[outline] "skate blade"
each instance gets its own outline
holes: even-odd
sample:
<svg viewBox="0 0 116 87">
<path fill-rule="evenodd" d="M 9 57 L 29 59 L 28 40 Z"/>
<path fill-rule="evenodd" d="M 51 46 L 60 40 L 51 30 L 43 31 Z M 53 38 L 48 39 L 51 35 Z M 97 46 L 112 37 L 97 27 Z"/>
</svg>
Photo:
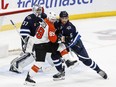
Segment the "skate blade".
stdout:
<svg viewBox="0 0 116 87">
<path fill-rule="evenodd" d="M 63 77 L 61 78 L 53 78 L 53 81 L 65 80 L 65 78 Z"/>
<path fill-rule="evenodd" d="M 32 83 L 25 81 L 24 85 L 31 86 L 36 86 L 36 83 Z"/>
</svg>

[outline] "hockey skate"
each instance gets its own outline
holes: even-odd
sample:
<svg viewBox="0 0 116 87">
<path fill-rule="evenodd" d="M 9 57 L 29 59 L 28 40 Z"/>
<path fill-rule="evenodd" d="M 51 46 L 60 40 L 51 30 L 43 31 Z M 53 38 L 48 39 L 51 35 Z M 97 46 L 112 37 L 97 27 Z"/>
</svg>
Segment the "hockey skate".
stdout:
<svg viewBox="0 0 116 87">
<path fill-rule="evenodd" d="M 105 79 L 107 79 L 108 78 L 106 73 L 102 70 L 100 69 L 97 73 L 102 77 Z"/>
<path fill-rule="evenodd" d="M 63 80 L 65 79 L 65 66 L 63 66 L 62 70 L 56 74 L 54 76 L 53 74 L 53 79 L 54 81 Z"/>
<path fill-rule="evenodd" d="M 35 81 L 31 79 L 30 75 L 28 74 L 25 80 L 24 86 L 25 85 L 30 85 L 35 86 L 36 84 L 36 82 Z"/>
<path fill-rule="evenodd" d="M 72 61 L 68 60 L 66 61 L 65 62 L 66 66 L 69 67 L 74 65 L 77 61 L 77 60 Z"/>
</svg>

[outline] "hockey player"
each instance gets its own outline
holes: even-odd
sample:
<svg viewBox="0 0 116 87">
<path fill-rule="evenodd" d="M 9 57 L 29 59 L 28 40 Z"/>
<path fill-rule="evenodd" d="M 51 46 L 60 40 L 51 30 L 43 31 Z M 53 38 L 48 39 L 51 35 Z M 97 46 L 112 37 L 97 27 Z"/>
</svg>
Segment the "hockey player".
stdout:
<svg viewBox="0 0 116 87">
<path fill-rule="evenodd" d="M 54 63 L 57 70 L 62 73 L 62 77 L 63 76 L 65 75 L 64 68 L 62 65 L 62 61 L 60 59 L 59 53 L 58 55 L 57 52 L 59 44 L 55 42 L 57 42 L 57 37 L 55 33 L 55 30 L 53 22 L 56 20 L 56 15 L 54 13 L 50 13 L 48 16 L 48 18 L 43 21 L 45 23 L 40 23 L 40 26 L 38 28 L 34 37 L 34 48 L 36 59 L 36 60 L 35 64 L 33 64 L 30 71 L 29 71 L 25 80 L 25 84 L 28 84 L 35 85 L 36 82 L 31 78 L 40 70 L 40 69 L 45 61 L 45 57 L 47 52 L 52 53 L 51 56 L 54 60 Z M 55 60 L 54 58 L 55 56 Z"/>
<path fill-rule="evenodd" d="M 30 64 L 31 63 L 35 60 L 33 55 L 32 53 L 32 49 L 31 49 L 27 51 L 26 52 L 27 45 L 29 41 L 27 41 L 31 39 L 28 39 L 32 36 L 33 37 L 35 35 L 37 27 L 41 26 L 40 25 L 40 21 L 41 23 L 43 18 L 44 20 L 47 16 L 44 12 L 44 8 L 37 4 L 35 4 L 32 9 L 32 11 L 33 13 L 27 16 L 24 20 L 21 26 L 20 33 L 20 34 L 22 38 L 21 37 L 22 43 L 22 49 L 23 53 L 21 53 L 21 55 L 13 60 L 12 59 L 11 65 L 9 71 L 20 73 L 22 72 L 23 68 Z M 33 43 L 32 42 L 31 47 L 33 47 Z"/>
<path fill-rule="evenodd" d="M 44 19 L 48 16 L 44 13 L 44 11 L 43 7 L 42 7 L 39 5 L 34 5 L 32 12 L 33 10 L 33 14 L 28 15 L 23 22 L 21 26 L 21 28 L 20 33 L 23 39 L 22 42 L 22 49 L 24 53 L 22 54 L 18 57 L 13 60 L 12 59 L 11 65 L 9 70 L 13 72 L 20 73 L 24 70 L 22 69 L 32 63 L 35 59 L 34 55 L 33 55 L 32 51 L 27 51 L 27 45 L 29 41 L 27 41 L 31 39 L 30 38 L 31 36 L 33 40 L 33 36 L 35 36 L 36 29 L 40 26 L 40 22 L 42 21 L 41 18 Z M 71 61 L 67 58 L 69 58 L 68 53 L 65 46 L 63 46 L 65 45 L 61 43 L 59 46 L 57 53 L 54 55 L 51 56 L 54 57 L 56 55 L 62 55 L 59 57 L 61 57 L 65 58 L 65 62 L 68 68 L 69 67 L 73 65 L 78 61 L 74 60 L 76 61 Z M 49 15 L 49 19 L 53 19 L 52 16 Z M 33 42 L 31 46 L 33 47 Z M 53 21 L 55 20 L 50 20 Z"/>
<path fill-rule="evenodd" d="M 62 39 L 62 43 L 63 42 L 66 44 L 67 48 L 71 48 L 71 49 L 75 54 L 76 52 L 76 54 L 80 61 L 82 61 L 85 65 L 90 67 L 90 68 L 94 70 L 101 76 L 105 79 L 107 79 L 107 74 L 102 70 L 100 68 L 88 55 L 88 54 L 80 38 L 81 37 L 79 33 L 77 31 L 76 33 L 76 28 L 69 20 L 69 16 L 67 12 L 65 11 L 61 11 L 59 15 L 60 19 L 59 17 L 59 20 L 54 23 L 56 29 L 57 29 L 56 33 L 57 32 L 58 35 L 59 33 Z M 53 77 L 54 79 L 56 75 L 54 75 Z"/>
</svg>

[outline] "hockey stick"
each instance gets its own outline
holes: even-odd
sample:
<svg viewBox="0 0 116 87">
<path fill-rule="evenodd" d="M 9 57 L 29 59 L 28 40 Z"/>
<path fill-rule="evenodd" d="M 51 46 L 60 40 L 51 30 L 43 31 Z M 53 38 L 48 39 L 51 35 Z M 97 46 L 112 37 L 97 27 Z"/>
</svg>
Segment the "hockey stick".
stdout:
<svg viewBox="0 0 116 87">
<path fill-rule="evenodd" d="M 23 48 L 25 50 L 23 51 L 25 54 L 26 47 L 28 42 L 26 42 L 26 39 L 28 39 L 28 35 L 25 40 L 23 38 L 20 34 L 16 26 L 12 20 L 10 20 L 11 24 L 12 24 L 19 35 L 21 39 L 24 43 L 25 44 Z"/>
<path fill-rule="evenodd" d="M 24 43 L 26 43 L 24 39 L 22 37 L 17 29 L 17 28 L 13 21 L 11 19 L 10 21 L 11 23 L 14 27 L 17 32 Z"/>
<path fill-rule="evenodd" d="M 25 41 L 21 35 L 20 35 L 19 31 L 18 31 L 16 26 L 12 20 L 10 20 L 10 21 L 14 27 L 17 32 L 24 43 L 26 45 L 27 45 L 28 42 L 25 42 Z M 35 57 L 33 53 L 33 50 L 32 52 L 34 59 Z M 26 46 L 25 47 L 24 49 L 26 50 Z M 24 53 L 26 52 L 24 51 L 23 51 Z M 26 38 L 27 39 L 29 36 Z"/>
</svg>

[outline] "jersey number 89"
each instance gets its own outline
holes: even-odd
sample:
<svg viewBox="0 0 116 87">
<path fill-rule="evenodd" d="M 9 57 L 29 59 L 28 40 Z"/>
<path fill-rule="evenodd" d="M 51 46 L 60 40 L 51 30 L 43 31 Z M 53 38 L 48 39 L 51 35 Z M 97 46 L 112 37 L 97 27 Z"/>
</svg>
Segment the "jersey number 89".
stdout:
<svg viewBox="0 0 116 87">
<path fill-rule="evenodd" d="M 40 26 L 37 30 L 36 37 L 39 39 L 41 39 L 43 35 L 45 30 L 41 27 Z"/>
</svg>

